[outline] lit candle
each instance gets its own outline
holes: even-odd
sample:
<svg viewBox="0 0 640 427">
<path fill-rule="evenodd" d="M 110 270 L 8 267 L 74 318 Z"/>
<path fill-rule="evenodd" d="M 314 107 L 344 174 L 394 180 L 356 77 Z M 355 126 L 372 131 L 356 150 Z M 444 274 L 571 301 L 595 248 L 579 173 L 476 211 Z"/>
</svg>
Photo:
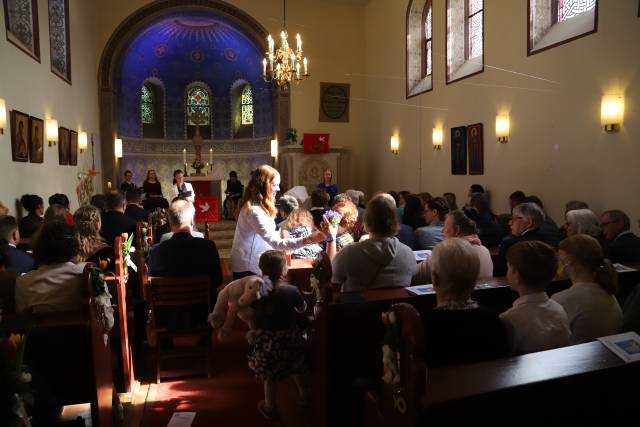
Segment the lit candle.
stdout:
<svg viewBox="0 0 640 427">
<path fill-rule="evenodd" d="M 290 56 L 291 65 L 292 67 L 295 66 L 295 62 L 296 60 L 295 55 L 293 52 Z"/>
<path fill-rule="evenodd" d="M 266 70 L 267 60 L 265 57 L 263 60 L 263 78 L 266 78 Z"/>
<path fill-rule="evenodd" d="M 286 40 L 286 34 L 284 30 L 282 31 L 281 32 L 281 36 L 280 34 L 281 38 L 282 43 L 283 45 Z"/>
<path fill-rule="evenodd" d="M 113 182 L 109 181 L 107 183 L 107 188 L 110 190 L 112 187 L 112 183 Z"/>
<path fill-rule="evenodd" d="M 299 51 L 301 50 L 302 42 L 300 34 L 298 33 L 296 36 L 297 46 L 297 50 Z"/>
<path fill-rule="evenodd" d="M 186 158 L 186 148 L 183 148 L 183 162 L 186 166 L 187 161 Z"/>
<path fill-rule="evenodd" d="M 308 74 L 308 61 L 306 57 L 303 59 L 304 69 L 304 75 L 307 76 Z"/>
<path fill-rule="evenodd" d="M 213 150 L 214 149 L 210 148 L 209 153 L 209 163 L 212 164 L 213 162 Z"/>
<path fill-rule="evenodd" d="M 300 79 L 300 64 L 298 61 L 296 64 L 296 77 L 299 81 Z"/>
<path fill-rule="evenodd" d="M 269 51 L 272 55 L 274 48 L 274 41 L 270 34 L 268 36 L 268 45 Z"/>
</svg>

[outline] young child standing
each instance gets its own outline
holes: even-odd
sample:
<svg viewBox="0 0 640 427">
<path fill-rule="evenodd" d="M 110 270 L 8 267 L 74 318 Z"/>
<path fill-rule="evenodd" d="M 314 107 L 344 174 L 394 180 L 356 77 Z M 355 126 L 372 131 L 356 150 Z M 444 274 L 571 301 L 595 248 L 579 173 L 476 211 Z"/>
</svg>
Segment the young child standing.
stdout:
<svg viewBox="0 0 640 427">
<path fill-rule="evenodd" d="M 251 305 L 255 312 L 255 329 L 249 336 L 249 342 L 252 346 L 247 362 L 257 378 L 264 381 L 264 389 L 265 399 L 258 403 L 258 410 L 267 419 L 277 418 L 276 403 L 276 389 L 278 381 L 290 377 L 294 380 L 300 395 L 300 402 L 306 402 L 307 394 L 304 384 L 302 374 L 305 368 L 304 357 L 304 341 L 301 330 L 296 323 L 297 315 L 306 311 L 306 304 L 299 290 L 295 287 L 284 283 L 283 278 L 287 271 L 285 254 L 280 251 L 270 250 L 263 253 L 259 260 L 259 266 L 263 274 L 263 280 L 272 282 L 273 289 L 268 295 L 257 300 Z"/>
<path fill-rule="evenodd" d="M 514 244 L 507 252 L 507 280 L 511 288 L 521 296 L 513 303 L 513 307 L 500 315 L 509 339 L 512 354 L 521 354 L 546 350 L 568 345 L 571 334 L 567 314 L 561 305 L 547 297 L 545 290 L 552 280 L 556 272 L 557 266 L 557 258 L 554 250 L 551 246 L 539 241 L 525 241 Z"/>
</svg>

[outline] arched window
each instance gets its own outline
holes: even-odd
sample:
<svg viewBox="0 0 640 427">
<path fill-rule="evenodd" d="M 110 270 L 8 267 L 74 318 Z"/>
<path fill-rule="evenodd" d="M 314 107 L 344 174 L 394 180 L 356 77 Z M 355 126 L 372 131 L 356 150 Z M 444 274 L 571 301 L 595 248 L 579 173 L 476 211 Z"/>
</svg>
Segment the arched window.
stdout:
<svg viewBox="0 0 640 427">
<path fill-rule="evenodd" d="M 446 53 L 447 61 L 446 84 L 482 72 L 484 68 L 483 43 L 483 0 L 447 0 L 447 8 Z"/>
<path fill-rule="evenodd" d="M 241 125 L 253 125 L 253 97 L 251 87 L 247 84 L 242 91 L 241 100 Z"/>
<path fill-rule="evenodd" d="M 413 0 L 408 4 L 406 27 L 407 32 L 406 47 L 407 62 L 406 77 L 406 94 L 407 98 L 414 96 L 432 89 L 433 54 L 432 49 L 432 0 Z"/>
<path fill-rule="evenodd" d="M 155 120 L 155 116 L 154 93 L 153 89 L 148 83 L 144 83 L 141 88 L 141 122 L 144 124 L 153 124 Z"/>
<path fill-rule="evenodd" d="M 212 138 L 212 110 L 211 105 L 212 101 L 210 89 L 204 83 L 196 82 L 188 86 L 185 92 L 186 116 L 186 124 L 187 138 L 191 139 L 195 135 L 196 125 L 200 127 L 200 134 L 203 138 L 208 139 Z"/>
<path fill-rule="evenodd" d="M 146 138 L 164 138 L 164 91 L 162 83 L 159 79 L 150 77 L 141 85 L 140 100 L 140 120 L 142 128 L 142 136 Z"/>
<path fill-rule="evenodd" d="M 197 125 L 206 126 L 210 125 L 210 99 L 208 91 L 204 88 L 199 86 L 193 86 L 188 90 L 187 97 L 187 126 L 193 126 Z"/>
<path fill-rule="evenodd" d="M 588 34 L 594 33 L 597 29 L 597 0 L 529 0 L 528 53 L 530 55 Z"/>
</svg>

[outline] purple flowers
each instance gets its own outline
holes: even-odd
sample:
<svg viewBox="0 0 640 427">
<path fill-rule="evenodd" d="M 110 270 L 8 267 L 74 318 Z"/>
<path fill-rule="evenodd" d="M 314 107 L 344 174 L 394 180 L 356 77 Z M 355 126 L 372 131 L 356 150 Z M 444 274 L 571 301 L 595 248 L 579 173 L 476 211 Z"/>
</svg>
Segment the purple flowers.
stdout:
<svg viewBox="0 0 640 427">
<path fill-rule="evenodd" d="M 333 227 L 337 226 L 340 222 L 342 218 L 342 216 L 337 212 L 333 210 L 328 210 L 324 215 Z"/>
</svg>

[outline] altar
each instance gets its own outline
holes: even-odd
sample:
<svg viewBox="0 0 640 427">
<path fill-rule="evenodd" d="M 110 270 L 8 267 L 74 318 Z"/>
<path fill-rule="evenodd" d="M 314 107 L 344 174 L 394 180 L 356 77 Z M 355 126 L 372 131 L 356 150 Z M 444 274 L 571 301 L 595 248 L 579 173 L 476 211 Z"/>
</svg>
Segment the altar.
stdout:
<svg viewBox="0 0 640 427">
<path fill-rule="evenodd" d="M 349 150 L 342 147 L 330 147 L 328 152 L 324 154 L 304 154 L 302 146 L 293 146 L 289 145 L 281 148 L 279 154 L 279 158 L 277 167 L 281 175 L 281 188 L 288 189 L 300 185 L 305 186 L 309 194 L 313 191 L 322 180 L 323 176 L 324 170 L 329 169 L 333 172 L 333 181 L 341 191 L 351 178 L 348 171 L 349 159 Z"/>
<path fill-rule="evenodd" d="M 185 177 L 185 181 L 190 183 L 193 187 L 196 196 L 213 196 L 217 197 L 218 203 L 218 212 L 222 212 L 223 194 L 223 188 L 222 190 L 223 181 L 217 173 L 210 172 L 209 174 L 197 176 L 196 174 Z"/>
</svg>

